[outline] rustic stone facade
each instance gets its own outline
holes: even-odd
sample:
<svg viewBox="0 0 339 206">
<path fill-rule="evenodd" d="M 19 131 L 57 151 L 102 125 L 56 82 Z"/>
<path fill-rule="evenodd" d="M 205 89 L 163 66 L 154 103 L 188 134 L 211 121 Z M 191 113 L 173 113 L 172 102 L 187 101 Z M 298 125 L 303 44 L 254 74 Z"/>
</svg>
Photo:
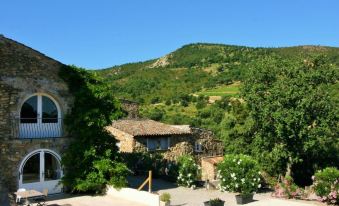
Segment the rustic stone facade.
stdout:
<svg viewBox="0 0 339 206">
<path fill-rule="evenodd" d="M 18 120 L 23 102 L 29 97 L 35 94 L 45 94 L 50 96 L 57 102 L 60 107 L 62 117 L 69 111 L 73 100 L 70 94 L 66 83 L 60 78 L 58 74 L 62 64 L 32 49 L 10 39 L 0 36 L 0 128 L 0 188 L 5 186 L 12 191 L 18 188 L 19 166 L 24 157 L 29 153 L 37 149 L 49 149 L 61 155 L 66 147 L 69 140 L 65 134 L 60 138 L 20 139 L 15 131 L 19 130 L 14 122 Z"/>
<path fill-rule="evenodd" d="M 218 163 L 219 163 L 223 160 L 223 156 L 215 156 L 211 157 L 203 157 L 201 160 L 201 173 L 202 171 L 201 178 L 203 180 L 207 180 L 212 181 L 217 179 L 217 168 L 216 168 Z"/>
<path fill-rule="evenodd" d="M 172 161 L 176 161 L 178 157 L 187 154 L 193 155 L 199 163 L 202 157 L 219 155 L 223 155 L 223 146 L 222 142 L 216 139 L 213 132 L 199 128 L 188 127 L 187 125 L 168 125 L 161 123 L 148 120 L 140 120 L 121 120 L 117 123 L 113 123 L 112 126 L 107 127 L 107 130 L 118 140 L 121 153 L 122 152 L 144 152 L 161 153 L 165 159 Z M 148 151 L 147 144 L 148 140 L 153 140 L 159 138 L 169 138 L 169 148 L 164 150 L 156 150 Z M 198 142 L 201 146 L 201 150 L 197 151 L 195 147 Z M 174 127 L 174 131 L 170 130 L 170 127 Z M 169 134 L 166 134 L 166 129 Z"/>
<path fill-rule="evenodd" d="M 127 113 L 127 118 L 130 119 L 134 119 L 139 118 L 139 107 L 138 103 L 134 102 L 124 99 L 120 99 L 122 109 Z"/>
</svg>

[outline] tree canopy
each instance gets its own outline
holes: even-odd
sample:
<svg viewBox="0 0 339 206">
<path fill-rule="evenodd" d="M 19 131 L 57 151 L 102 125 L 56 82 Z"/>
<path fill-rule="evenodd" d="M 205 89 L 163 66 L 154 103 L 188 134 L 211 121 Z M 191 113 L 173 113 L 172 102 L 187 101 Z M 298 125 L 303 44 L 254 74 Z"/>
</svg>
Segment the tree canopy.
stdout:
<svg viewBox="0 0 339 206">
<path fill-rule="evenodd" d="M 247 146 L 247 151 L 254 155 L 265 169 L 273 175 L 288 173 L 292 170 L 292 175 L 309 177 L 313 174 L 315 169 L 329 165 L 339 165 L 338 112 L 338 105 L 330 95 L 328 90 L 329 86 L 337 84 L 338 78 L 338 69 L 328 63 L 324 57 L 315 57 L 306 59 L 302 62 L 287 61 L 282 59 L 267 57 L 257 63 L 255 67 L 251 68 L 242 90 L 242 96 L 245 100 L 248 111 L 248 115 L 242 120 L 240 118 L 234 123 L 240 126 L 245 127 L 244 131 L 237 133 L 238 137 L 236 138 L 238 142 L 246 142 L 246 144 L 239 144 L 239 146 Z M 238 147 L 232 144 L 228 149 L 234 150 Z M 306 185 L 309 179 L 301 178 Z M 303 168 L 303 170 L 298 170 L 298 168 Z M 238 122 L 246 120 L 242 123 Z"/>
</svg>

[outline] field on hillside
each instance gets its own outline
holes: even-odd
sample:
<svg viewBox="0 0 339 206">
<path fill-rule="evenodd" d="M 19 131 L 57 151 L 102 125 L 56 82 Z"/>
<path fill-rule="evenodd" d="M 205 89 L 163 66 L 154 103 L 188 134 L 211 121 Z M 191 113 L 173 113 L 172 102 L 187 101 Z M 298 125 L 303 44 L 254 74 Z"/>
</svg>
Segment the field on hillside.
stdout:
<svg viewBox="0 0 339 206">
<path fill-rule="evenodd" d="M 207 89 L 203 91 L 198 92 L 197 95 L 213 96 L 217 96 L 224 97 L 222 96 L 236 97 L 239 93 L 240 82 L 229 85 L 222 85 L 215 88 Z"/>
</svg>

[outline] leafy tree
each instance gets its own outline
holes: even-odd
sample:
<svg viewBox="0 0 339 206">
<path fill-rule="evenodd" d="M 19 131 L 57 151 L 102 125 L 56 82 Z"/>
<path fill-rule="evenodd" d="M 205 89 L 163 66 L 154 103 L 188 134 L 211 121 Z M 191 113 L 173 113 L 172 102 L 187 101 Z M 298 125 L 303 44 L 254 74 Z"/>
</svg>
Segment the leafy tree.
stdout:
<svg viewBox="0 0 339 206">
<path fill-rule="evenodd" d="M 262 61 L 257 62 L 257 66 L 252 69 L 244 85 L 242 93 L 250 112 L 250 116 L 253 120 L 253 127 L 248 129 L 255 131 L 251 140 L 251 148 L 252 152 L 266 169 L 272 174 L 281 174 L 285 173 L 290 174 L 294 167 L 299 164 L 310 163 L 313 165 L 305 164 L 304 170 L 309 169 L 313 171 L 318 167 L 323 167 L 327 165 L 338 165 L 339 144 L 338 131 L 338 107 L 330 97 L 328 89 L 330 85 L 334 85 L 338 80 L 338 69 L 331 65 L 322 57 L 314 57 L 301 63 L 293 61 L 288 61 L 277 58 L 266 58 Z"/>
<path fill-rule="evenodd" d="M 72 140 L 64 155 L 63 153 L 62 163 L 66 170 L 66 172 L 62 180 L 63 185 L 70 190 L 74 192 L 102 192 L 107 184 L 117 187 L 121 187 L 126 185 L 126 176 L 128 173 L 127 167 L 118 160 L 117 150 L 114 137 L 104 129 L 107 126 L 114 120 L 123 115 L 120 105 L 108 88 L 108 86 L 99 79 L 94 73 L 90 73 L 80 68 L 66 66 L 61 69 L 59 76 L 67 82 L 70 90 L 74 97 L 74 103 L 70 114 L 66 115 L 65 122 L 66 128 Z"/>
<path fill-rule="evenodd" d="M 164 115 L 164 111 L 158 108 L 153 108 L 155 109 L 151 109 L 148 114 L 146 114 L 147 117 L 153 120 L 158 121 L 162 120 L 162 119 Z"/>
</svg>

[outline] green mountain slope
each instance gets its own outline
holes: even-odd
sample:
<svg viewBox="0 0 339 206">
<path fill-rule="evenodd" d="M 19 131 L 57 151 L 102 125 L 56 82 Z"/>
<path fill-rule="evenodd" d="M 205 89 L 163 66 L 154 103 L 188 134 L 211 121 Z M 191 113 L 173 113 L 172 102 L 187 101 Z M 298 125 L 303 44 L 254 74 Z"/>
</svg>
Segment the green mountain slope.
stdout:
<svg viewBox="0 0 339 206">
<path fill-rule="evenodd" d="M 339 65 L 339 48 L 318 46 L 302 46 L 278 48 L 257 48 L 216 44 L 208 44 L 199 43 L 187 45 L 161 58 L 156 59 L 143 62 L 131 63 L 96 71 L 100 75 L 102 76 L 111 84 L 112 90 L 118 97 L 130 99 L 145 104 L 170 101 L 178 102 L 184 96 L 190 94 L 205 94 L 212 93 L 216 89 L 220 92 L 218 88 L 222 88 L 226 85 L 236 81 L 241 81 L 245 78 L 246 70 L 255 64 L 257 60 L 268 56 L 287 59 L 291 61 L 301 61 L 308 56 L 321 55 L 327 56 L 332 63 Z"/>
</svg>

